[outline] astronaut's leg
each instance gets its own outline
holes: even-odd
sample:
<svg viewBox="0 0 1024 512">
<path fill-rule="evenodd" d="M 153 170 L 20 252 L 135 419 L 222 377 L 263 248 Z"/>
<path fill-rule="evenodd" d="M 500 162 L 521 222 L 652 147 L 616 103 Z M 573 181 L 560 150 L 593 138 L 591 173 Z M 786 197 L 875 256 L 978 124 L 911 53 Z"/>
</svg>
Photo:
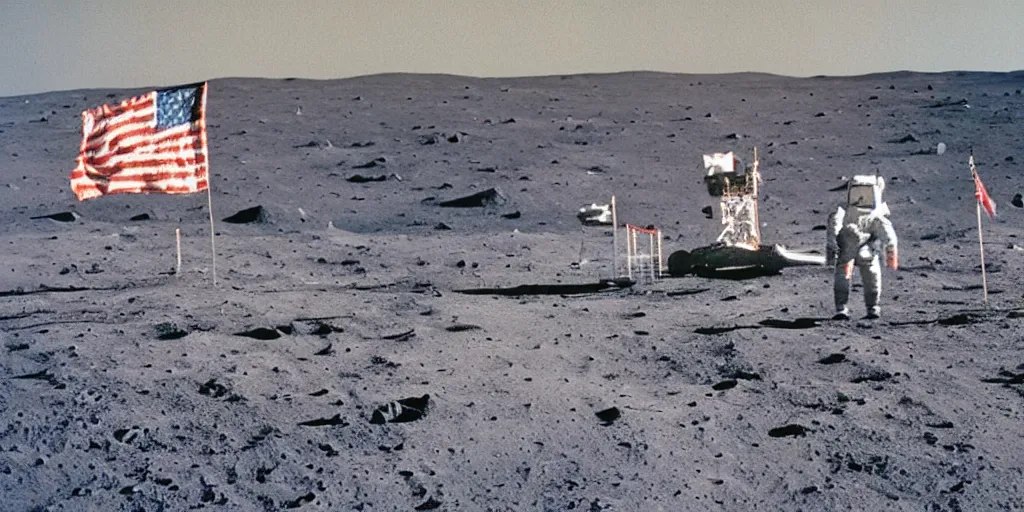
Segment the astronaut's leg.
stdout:
<svg viewBox="0 0 1024 512">
<path fill-rule="evenodd" d="M 852 261 L 847 263 L 839 262 L 835 265 L 834 284 L 834 296 L 836 311 L 835 319 L 849 319 L 849 310 L 847 306 L 850 290 Z"/>
<path fill-rule="evenodd" d="M 861 275 L 863 286 L 864 299 L 868 318 L 878 318 L 880 314 L 880 308 L 879 303 L 881 295 L 882 281 L 882 273 L 879 256 L 875 255 L 870 260 L 867 265 L 861 265 Z"/>
</svg>

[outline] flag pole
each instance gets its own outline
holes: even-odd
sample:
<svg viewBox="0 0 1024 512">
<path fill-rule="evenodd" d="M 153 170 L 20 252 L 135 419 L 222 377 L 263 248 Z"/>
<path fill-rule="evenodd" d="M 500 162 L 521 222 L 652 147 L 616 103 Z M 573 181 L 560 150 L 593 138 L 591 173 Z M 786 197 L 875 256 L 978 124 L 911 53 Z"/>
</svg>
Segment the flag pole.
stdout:
<svg viewBox="0 0 1024 512">
<path fill-rule="evenodd" d="M 215 245 L 214 224 L 214 220 L 212 210 L 212 194 L 209 185 L 209 169 L 208 172 L 208 184 L 207 188 L 208 196 L 208 205 L 210 225 L 211 246 L 212 260 L 212 268 L 213 284 L 216 288 L 217 283 L 216 270 L 216 254 Z"/>
<path fill-rule="evenodd" d="M 612 263 L 613 279 L 618 279 L 618 269 L 617 265 L 618 251 L 617 219 L 616 212 L 616 205 L 615 196 L 613 195 L 611 199 L 611 209 L 613 228 L 613 254 Z"/>
<path fill-rule="evenodd" d="M 207 154 L 206 156 L 207 176 L 208 208 L 210 224 L 211 249 L 212 259 L 212 268 L 213 284 L 215 288 L 217 284 L 216 271 L 215 229 L 214 226 L 214 219 L 212 209 L 211 177 L 205 126 L 205 110 L 207 102 L 207 96 L 208 82 L 203 84 L 202 102 L 202 106 L 204 114 L 202 118 L 203 127 L 202 132 L 202 145 Z"/>
<path fill-rule="evenodd" d="M 980 259 L 982 273 L 983 289 L 983 301 L 986 308 L 988 305 L 987 280 L 987 275 L 984 257 L 984 251 L 982 227 L 981 213 L 982 201 L 982 197 L 976 197 L 976 212 L 978 228 Z M 973 156 L 973 150 L 971 150 L 969 158 L 969 165 L 977 193 L 979 178 L 976 169 Z"/>
<path fill-rule="evenodd" d="M 181 272 L 181 265 L 182 261 L 181 254 L 181 245 L 180 228 L 176 228 L 176 245 L 177 249 L 176 266 L 175 276 L 180 276 Z"/>
<path fill-rule="evenodd" d="M 976 208 L 978 228 L 978 233 L 980 253 L 980 259 L 982 272 L 983 290 L 983 298 L 985 306 L 988 307 L 988 300 L 987 283 L 986 270 L 984 256 L 983 236 L 982 234 L 981 205 L 980 201 L 976 201 Z"/>
</svg>

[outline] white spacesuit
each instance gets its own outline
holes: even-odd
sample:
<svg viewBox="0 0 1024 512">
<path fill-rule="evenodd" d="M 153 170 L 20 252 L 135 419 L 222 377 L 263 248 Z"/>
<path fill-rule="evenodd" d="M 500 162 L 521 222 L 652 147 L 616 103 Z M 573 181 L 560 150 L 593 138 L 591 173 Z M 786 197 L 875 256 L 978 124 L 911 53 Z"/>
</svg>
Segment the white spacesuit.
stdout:
<svg viewBox="0 0 1024 512">
<path fill-rule="evenodd" d="M 826 246 L 826 264 L 835 266 L 834 285 L 834 295 L 837 319 L 848 319 L 850 314 L 847 306 L 854 264 L 860 268 L 867 318 L 878 318 L 880 314 L 879 300 L 881 295 L 882 277 L 880 258 L 884 251 L 888 266 L 894 269 L 898 268 L 897 236 L 889 219 L 889 209 L 882 199 L 885 183 L 881 176 L 855 176 L 848 182 L 846 208 L 839 207 L 829 216 Z"/>
</svg>

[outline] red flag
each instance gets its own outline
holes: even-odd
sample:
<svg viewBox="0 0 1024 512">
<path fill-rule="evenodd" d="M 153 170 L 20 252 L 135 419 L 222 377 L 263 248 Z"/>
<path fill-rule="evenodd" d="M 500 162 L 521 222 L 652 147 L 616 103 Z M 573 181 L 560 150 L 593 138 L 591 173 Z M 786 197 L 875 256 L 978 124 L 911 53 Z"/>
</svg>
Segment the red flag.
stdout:
<svg viewBox="0 0 1024 512">
<path fill-rule="evenodd" d="M 976 187 L 975 197 L 982 207 L 990 217 L 994 217 L 996 214 L 996 203 L 992 200 L 980 179 L 979 175 L 975 171 L 974 175 L 975 189 Z"/>
<path fill-rule="evenodd" d="M 152 92 L 126 100 L 115 106 L 105 105 L 83 112 L 83 135 L 77 167 L 70 173 L 71 187 L 79 202 L 108 194 L 139 193 L 188 194 L 208 189 L 208 166 L 205 115 L 206 83 Z"/>
</svg>

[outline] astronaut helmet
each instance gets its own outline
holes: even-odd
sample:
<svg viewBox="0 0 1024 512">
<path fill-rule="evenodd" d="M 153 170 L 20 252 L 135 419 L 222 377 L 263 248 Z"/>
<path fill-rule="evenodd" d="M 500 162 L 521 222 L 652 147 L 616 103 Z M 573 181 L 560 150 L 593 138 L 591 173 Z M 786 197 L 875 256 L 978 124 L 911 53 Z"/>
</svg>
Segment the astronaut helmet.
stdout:
<svg viewBox="0 0 1024 512">
<path fill-rule="evenodd" d="M 883 193 L 885 186 L 885 181 L 883 177 L 872 175 L 856 175 L 848 182 L 847 193 L 847 206 L 852 209 L 854 208 L 866 213 L 881 208 L 887 209 L 883 199 Z"/>
</svg>

